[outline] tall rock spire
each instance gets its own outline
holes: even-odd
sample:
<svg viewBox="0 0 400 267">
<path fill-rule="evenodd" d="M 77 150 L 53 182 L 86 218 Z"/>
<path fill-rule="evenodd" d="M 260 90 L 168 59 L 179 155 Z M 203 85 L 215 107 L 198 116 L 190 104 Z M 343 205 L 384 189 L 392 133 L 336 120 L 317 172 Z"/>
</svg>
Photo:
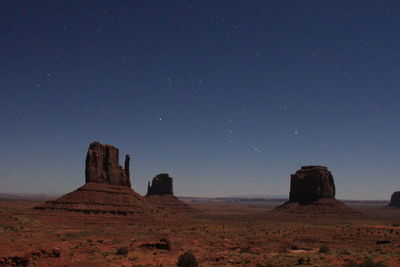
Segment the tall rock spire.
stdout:
<svg viewBox="0 0 400 267">
<path fill-rule="evenodd" d="M 126 186 L 131 187 L 129 165 L 130 158 L 129 155 L 126 155 L 125 160 L 125 170 L 119 164 L 119 151 L 116 147 L 109 145 L 101 144 L 98 142 L 92 142 L 89 147 L 86 158 L 86 162 L 85 177 L 86 183 L 101 183 L 115 185 Z"/>
</svg>

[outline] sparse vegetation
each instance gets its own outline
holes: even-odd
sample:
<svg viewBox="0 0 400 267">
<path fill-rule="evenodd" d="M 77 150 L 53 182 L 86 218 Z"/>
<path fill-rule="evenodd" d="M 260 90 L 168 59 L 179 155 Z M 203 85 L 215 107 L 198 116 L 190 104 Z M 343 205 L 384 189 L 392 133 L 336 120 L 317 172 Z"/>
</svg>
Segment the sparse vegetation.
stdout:
<svg viewBox="0 0 400 267">
<path fill-rule="evenodd" d="M 129 252 L 129 251 L 127 247 L 121 247 L 117 249 L 116 254 L 116 255 L 123 256 L 127 256 Z"/>
<path fill-rule="evenodd" d="M 359 263 L 352 261 L 347 263 L 342 266 L 344 267 L 387 267 L 387 265 L 381 262 L 374 262 L 374 261 L 370 259 L 367 259 L 363 262 Z"/>
<path fill-rule="evenodd" d="M 327 246 L 323 246 L 319 249 L 319 253 L 328 253 L 330 250 L 331 249 Z"/>
<path fill-rule="evenodd" d="M 310 259 L 308 256 L 307 259 L 305 259 L 302 257 L 298 259 L 296 265 L 308 265 L 312 264 L 310 263 Z"/>
<path fill-rule="evenodd" d="M 339 251 L 339 254 L 342 255 L 350 255 L 352 254 L 348 251 L 346 250 L 343 250 Z"/>
<path fill-rule="evenodd" d="M 390 262 L 396 264 L 400 249 L 397 245 L 400 241 L 400 235 L 395 234 L 397 230 L 391 225 L 393 218 L 360 218 L 300 217 L 288 217 L 265 212 L 267 205 L 248 211 L 246 207 L 223 204 L 204 204 L 204 213 L 188 220 L 179 216 L 179 221 L 146 221 L 142 223 L 132 223 L 131 217 L 122 217 L 118 220 L 110 220 L 109 216 L 83 216 L 85 220 L 71 216 L 53 216 L 43 220 L 28 221 L 21 223 L 22 219 L 16 223 L 5 216 L 12 213 L 23 213 L 23 206 L 7 213 L 1 208 L 9 204 L 0 201 L 0 213 L 7 215 L 0 217 L 0 232 L 3 236 L 4 246 L 27 248 L 22 252 L 38 266 L 46 266 L 58 253 L 52 253 L 52 249 L 59 249 L 65 257 L 77 262 L 84 260 L 96 262 L 103 261 L 116 266 L 147 266 L 151 263 L 163 264 L 163 266 L 177 266 L 180 255 L 195 245 L 196 250 L 191 252 L 200 266 L 253 266 L 261 267 L 284 266 L 329 266 L 336 264 L 352 267 L 381 267 Z M 41 241 L 48 252 L 34 257 L 29 254 L 36 249 Z M 11 231 L 10 227 L 19 229 L 24 226 L 23 233 L 17 234 Z M 389 240 L 390 243 L 376 245 L 376 241 Z M 324 246 L 330 247 L 327 254 L 325 248 L 319 249 Z M 350 233 L 358 237 L 351 240 Z M 178 264 L 185 264 L 184 258 Z M 53 247 L 56 242 L 60 247 Z M 15 256 L 9 253 L 4 256 Z M 223 209 L 224 214 L 219 213 Z M 341 229 L 345 224 L 345 230 Z M 393 234 L 389 234 L 393 228 Z M 384 234 L 389 235 L 385 239 Z"/>
</svg>

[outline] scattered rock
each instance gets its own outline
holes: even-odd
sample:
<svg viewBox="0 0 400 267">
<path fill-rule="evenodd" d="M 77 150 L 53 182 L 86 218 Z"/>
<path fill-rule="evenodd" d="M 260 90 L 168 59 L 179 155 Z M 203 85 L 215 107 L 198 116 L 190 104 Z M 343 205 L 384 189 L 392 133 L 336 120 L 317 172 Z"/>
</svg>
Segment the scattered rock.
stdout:
<svg viewBox="0 0 400 267">
<path fill-rule="evenodd" d="M 178 260 L 177 265 L 179 267 L 198 267 L 198 265 L 197 261 L 195 257 L 192 253 L 188 251 L 181 255 L 180 256 Z"/>
<path fill-rule="evenodd" d="M 378 245 L 388 244 L 392 242 L 388 240 L 379 240 L 375 243 Z"/>
</svg>

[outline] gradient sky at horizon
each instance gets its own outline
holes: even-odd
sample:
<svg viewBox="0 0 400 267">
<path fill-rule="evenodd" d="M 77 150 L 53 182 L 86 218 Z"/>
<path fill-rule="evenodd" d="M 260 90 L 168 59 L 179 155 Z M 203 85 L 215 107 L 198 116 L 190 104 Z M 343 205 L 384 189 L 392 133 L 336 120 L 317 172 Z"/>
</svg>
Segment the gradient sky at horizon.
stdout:
<svg viewBox="0 0 400 267">
<path fill-rule="evenodd" d="M 355 199 L 388 199 L 393 192 L 400 189 L 400 28 L 400 1 L 98 1 L 0 1 L 0 192 L 65 193 L 73 190 L 84 183 L 84 162 L 88 146 L 93 140 L 119 147 L 121 154 L 131 154 L 133 190 L 145 194 L 147 182 L 158 173 L 167 172 L 174 178 L 174 189 L 178 196 L 288 195 L 290 175 L 303 165 L 327 165 L 334 175 L 338 198 Z"/>
</svg>

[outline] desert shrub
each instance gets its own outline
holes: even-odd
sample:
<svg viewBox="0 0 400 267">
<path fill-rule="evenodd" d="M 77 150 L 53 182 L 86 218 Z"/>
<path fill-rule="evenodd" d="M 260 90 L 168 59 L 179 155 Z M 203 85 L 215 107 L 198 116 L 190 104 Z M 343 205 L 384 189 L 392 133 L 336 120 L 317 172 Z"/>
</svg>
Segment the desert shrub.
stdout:
<svg viewBox="0 0 400 267">
<path fill-rule="evenodd" d="M 344 267 L 387 267 L 387 265 L 381 262 L 374 262 L 370 259 L 366 259 L 364 262 L 360 263 L 359 263 L 352 261 L 347 263 L 342 266 Z"/>
<path fill-rule="evenodd" d="M 312 264 L 310 263 L 310 259 L 308 256 L 307 259 L 305 259 L 302 257 L 298 259 L 296 263 L 296 265 L 308 265 Z"/>
<path fill-rule="evenodd" d="M 328 253 L 330 250 L 330 248 L 326 246 L 322 246 L 319 250 L 319 253 Z"/>
<path fill-rule="evenodd" d="M 182 267 L 198 267 L 198 264 L 195 257 L 192 253 L 188 251 L 181 255 L 178 260 L 177 266 Z"/>
<path fill-rule="evenodd" d="M 343 250 L 339 251 L 339 254 L 342 255 L 350 255 L 352 254 L 348 251 L 346 250 Z"/>
<path fill-rule="evenodd" d="M 129 251 L 127 247 L 121 247 L 117 249 L 116 254 L 117 255 L 123 256 L 127 256 L 127 255 Z"/>
</svg>

